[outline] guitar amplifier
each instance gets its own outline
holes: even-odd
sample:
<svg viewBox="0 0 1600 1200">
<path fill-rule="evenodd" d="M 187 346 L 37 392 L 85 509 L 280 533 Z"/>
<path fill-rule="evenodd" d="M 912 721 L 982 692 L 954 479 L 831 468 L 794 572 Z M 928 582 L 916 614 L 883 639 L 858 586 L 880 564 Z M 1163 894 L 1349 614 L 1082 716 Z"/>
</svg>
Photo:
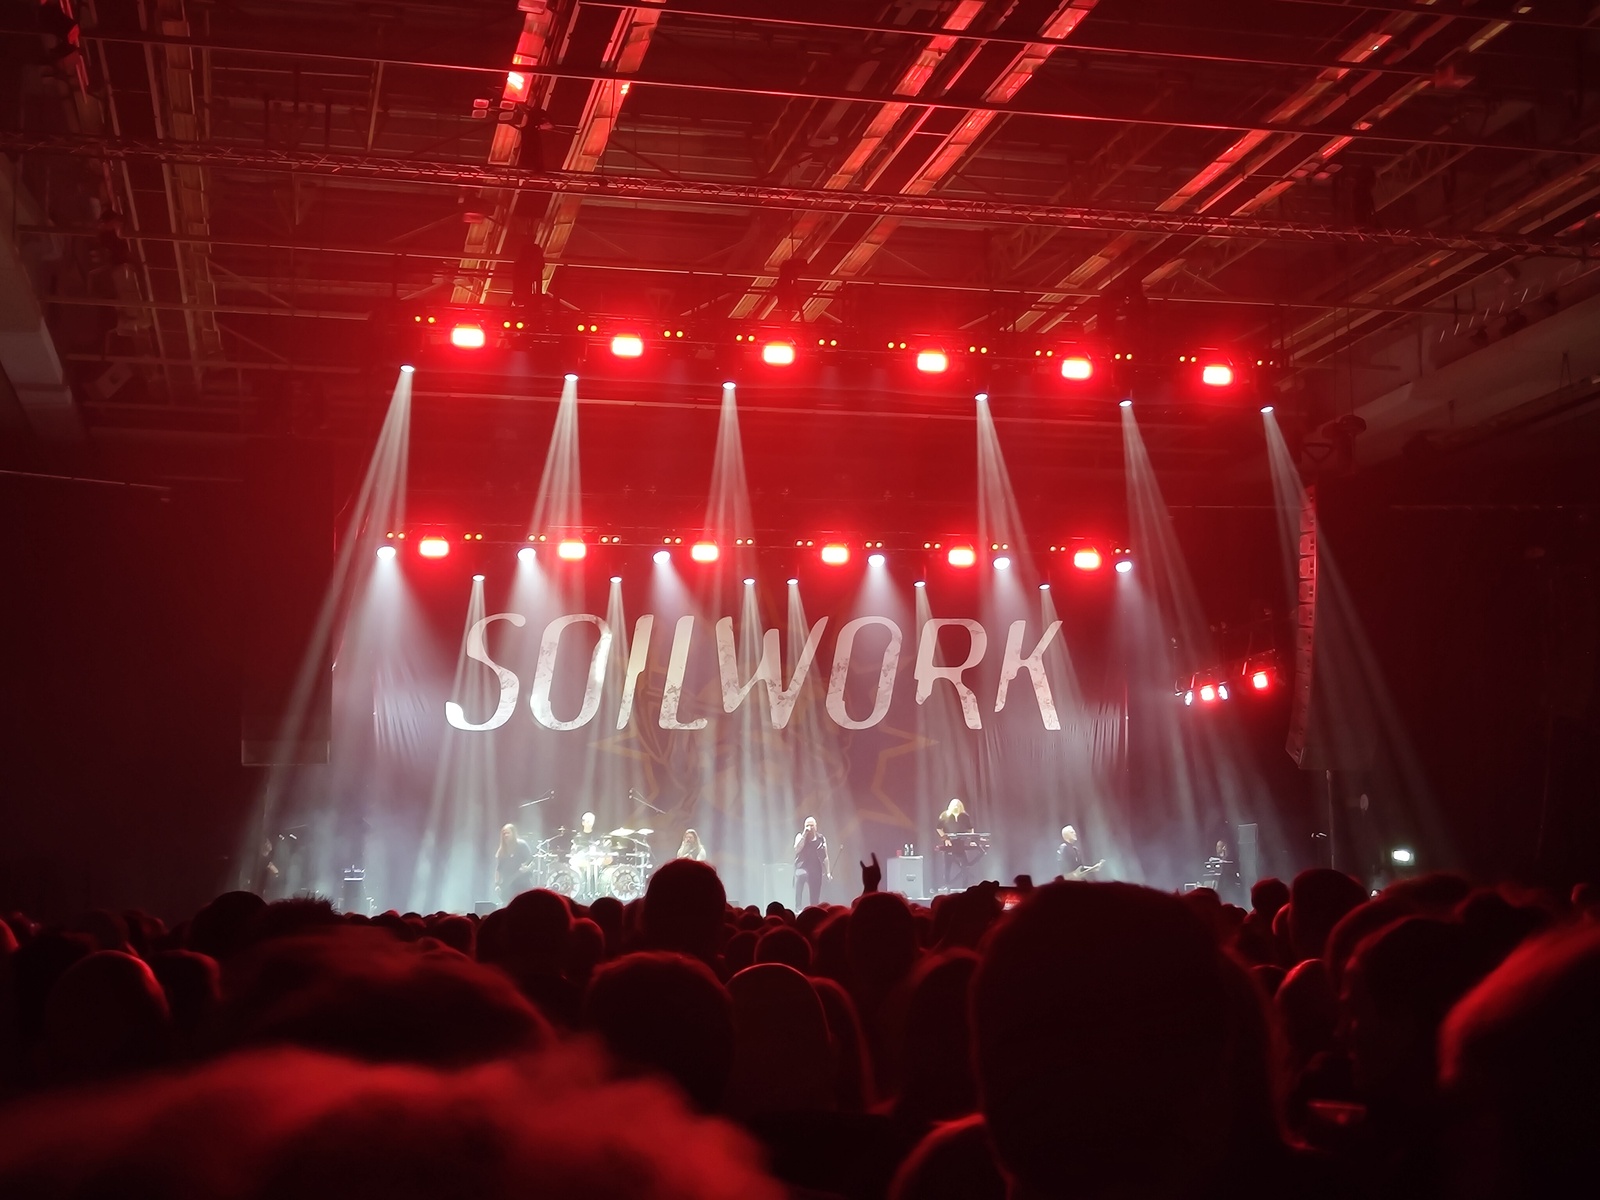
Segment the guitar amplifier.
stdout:
<svg viewBox="0 0 1600 1200">
<path fill-rule="evenodd" d="M 909 857 L 898 856 L 889 859 L 887 863 L 886 880 L 887 890 L 914 898 L 924 898 L 927 894 L 924 872 L 924 859 L 920 856 Z"/>
</svg>

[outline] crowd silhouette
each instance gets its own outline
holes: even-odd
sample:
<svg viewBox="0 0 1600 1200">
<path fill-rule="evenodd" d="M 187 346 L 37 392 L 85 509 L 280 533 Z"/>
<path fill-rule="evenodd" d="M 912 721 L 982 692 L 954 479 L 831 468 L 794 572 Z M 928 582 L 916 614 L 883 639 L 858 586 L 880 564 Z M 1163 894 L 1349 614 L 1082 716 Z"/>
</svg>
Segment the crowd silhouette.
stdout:
<svg viewBox="0 0 1600 1200">
<path fill-rule="evenodd" d="M 988 883 L 919 906 L 880 890 L 877 860 L 863 865 L 863 892 L 851 906 L 733 908 L 713 867 L 685 858 L 659 868 L 641 901 L 578 905 L 549 891 L 527 890 L 490 915 L 341 914 L 325 901 L 227 893 L 173 927 L 144 913 L 100 911 L 44 927 L 17 912 L 0 916 L 0 1197 L 379 1197 L 944 1198 L 1556 1197 L 1592 1190 L 1600 1150 L 1600 911 L 1593 895 L 1487 888 L 1450 874 L 1404 880 L 1371 897 L 1353 878 L 1325 869 L 1254 884 L 1248 912 L 1203 889 L 1178 896 L 1120 883 L 1059 882 L 1013 894 Z"/>
</svg>

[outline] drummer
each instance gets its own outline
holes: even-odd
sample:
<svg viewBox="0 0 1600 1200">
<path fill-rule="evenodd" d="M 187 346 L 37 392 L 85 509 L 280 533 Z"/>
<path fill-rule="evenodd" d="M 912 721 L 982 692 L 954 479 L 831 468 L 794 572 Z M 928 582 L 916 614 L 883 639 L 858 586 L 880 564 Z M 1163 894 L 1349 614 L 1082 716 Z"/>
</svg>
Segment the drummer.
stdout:
<svg viewBox="0 0 1600 1200">
<path fill-rule="evenodd" d="M 596 815 L 592 812 L 586 812 L 581 815 L 580 828 L 575 835 L 572 850 L 576 852 L 587 849 L 598 840 L 595 835 Z"/>
</svg>

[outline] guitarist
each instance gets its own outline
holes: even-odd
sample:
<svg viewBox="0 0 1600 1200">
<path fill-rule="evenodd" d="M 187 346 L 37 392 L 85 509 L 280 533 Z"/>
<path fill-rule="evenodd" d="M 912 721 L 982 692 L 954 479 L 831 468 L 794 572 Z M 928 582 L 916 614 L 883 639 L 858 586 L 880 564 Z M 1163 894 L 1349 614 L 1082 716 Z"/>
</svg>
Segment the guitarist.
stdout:
<svg viewBox="0 0 1600 1200">
<path fill-rule="evenodd" d="M 495 890 L 502 905 L 521 892 L 533 887 L 532 871 L 534 854 L 528 843 L 519 837 L 515 826 L 508 823 L 502 827 L 495 860 Z"/>
<path fill-rule="evenodd" d="M 1061 842 L 1057 849 L 1061 877 L 1067 880 L 1088 878 L 1103 865 L 1103 860 L 1092 864 L 1088 863 L 1080 845 L 1076 829 L 1070 823 L 1061 829 Z"/>
</svg>

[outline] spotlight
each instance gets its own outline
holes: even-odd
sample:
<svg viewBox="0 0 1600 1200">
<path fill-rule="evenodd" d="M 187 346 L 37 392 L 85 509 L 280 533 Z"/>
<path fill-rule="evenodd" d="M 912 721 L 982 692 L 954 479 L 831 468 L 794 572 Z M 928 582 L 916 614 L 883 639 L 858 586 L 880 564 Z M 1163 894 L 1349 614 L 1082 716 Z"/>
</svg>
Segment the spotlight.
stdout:
<svg viewBox="0 0 1600 1200">
<path fill-rule="evenodd" d="M 926 349 L 918 351 L 915 362 L 917 370 L 924 373 L 936 374 L 945 372 L 948 368 L 949 363 L 948 356 L 940 349 Z"/>
<path fill-rule="evenodd" d="M 1001 556 L 993 559 L 993 566 L 996 571 L 1005 571 L 1010 569 L 1011 565 L 1011 561 L 1009 557 Z"/>
<path fill-rule="evenodd" d="M 736 386 L 734 381 L 723 381 L 722 388 L 725 390 L 734 390 Z"/>
<path fill-rule="evenodd" d="M 971 546 L 957 546 L 951 548 L 947 554 L 947 560 L 950 566 L 958 568 L 970 568 L 976 564 L 976 552 Z"/>
<path fill-rule="evenodd" d="M 654 562 L 658 565 L 665 565 L 669 563 L 671 558 L 670 552 L 663 549 L 655 552 L 652 557 Z"/>
<path fill-rule="evenodd" d="M 1046 592 L 1050 590 L 1050 585 L 1047 581 L 1039 584 L 1039 590 L 1042 592 Z"/>
<path fill-rule="evenodd" d="M 1119 407 L 1125 409 L 1130 409 L 1133 403 L 1131 398 L 1123 398 L 1119 403 Z"/>
<path fill-rule="evenodd" d="M 1407 848 L 1396 848 L 1391 853 L 1391 858 L 1394 863 L 1402 865 L 1409 865 L 1415 862 L 1415 857 L 1413 851 Z"/>
<path fill-rule="evenodd" d="M 792 587 L 794 586 L 798 586 L 799 581 L 798 578 L 791 577 L 787 581 L 788 585 Z"/>
<path fill-rule="evenodd" d="M 466 349 L 475 349 L 485 346 L 486 336 L 482 326 L 467 324 L 457 324 L 451 329 L 450 340 L 455 347 Z"/>
<path fill-rule="evenodd" d="M 610 582 L 614 584 L 620 584 L 623 578 L 619 575 L 614 575 L 610 577 Z"/>
<path fill-rule="evenodd" d="M 700 541 L 693 545 L 690 552 L 692 560 L 699 563 L 710 563 L 716 561 L 719 556 L 719 550 L 716 544 L 710 541 Z"/>
<path fill-rule="evenodd" d="M 530 564 L 534 562 L 536 558 L 536 551 L 531 547 L 524 547 L 518 550 L 517 555 L 519 561 L 526 564 Z"/>
<path fill-rule="evenodd" d="M 989 398 L 987 392 L 982 392 L 975 394 L 974 398 L 977 403 L 987 403 Z"/>
<path fill-rule="evenodd" d="M 616 334 L 611 340 L 610 348 L 613 355 L 620 358 L 638 358 L 642 356 L 643 350 L 643 339 L 637 335 L 631 334 Z"/>
<path fill-rule="evenodd" d="M 390 545 L 384 545 L 377 548 L 377 558 L 382 561 L 392 561 L 396 556 L 396 548 Z"/>
<path fill-rule="evenodd" d="M 481 583 L 485 581 L 485 576 L 480 573 L 478 574 L 474 574 L 472 578 L 474 582 Z"/>
<path fill-rule="evenodd" d="M 850 557 L 850 551 L 846 545 L 838 543 L 830 543 L 823 546 L 820 552 L 820 559 L 825 565 L 838 566 L 846 564 Z"/>
<path fill-rule="evenodd" d="M 442 558 L 448 555 L 450 548 L 450 543 L 446 538 L 436 537 L 424 537 L 418 544 L 418 553 L 424 558 Z"/>
<path fill-rule="evenodd" d="M 882 567 L 886 560 L 884 555 L 880 553 L 874 553 L 869 555 L 867 560 L 870 567 Z"/>
<path fill-rule="evenodd" d="M 1262 691 L 1267 690 L 1270 686 L 1270 674 L 1265 670 L 1257 670 L 1251 674 L 1251 684 L 1254 689 L 1258 691 Z"/>
<path fill-rule="evenodd" d="M 1089 380 L 1093 374 L 1093 364 L 1087 356 L 1079 355 L 1073 355 L 1061 359 L 1060 372 L 1063 379 L 1076 382 Z"/>
<path fill-rule="evenodd" d="M 578 375 L 574 373 L 567 373 L 563 376 L 566 383 L 576 383 L 578 380 Z"/>
<path fill-rule="evenodd" d="M 771 341 L 763 345 L 761 353 L 762 361 L 769 365 L 780 366 L 792 365 L 795 361 L 796 355 L 796 348 L 793 342 L 783 341 Z"/>
<path fill-rule="evenodd" d="M 1073 565 L 1078 569 L 1084 571 L 1091 571 L 1098 570 L 1102 565 L 1102 557 L 1098 551 L 1090 546 L 1076 550 L 1073 556 Z"/>
<path fill-rule="evenodd" d="M 409 364 L 403 364 L 400 369 L 403 374 L 413 374 L 415 369 L 413 365 Z"/>
<path fill-rule="evenodd" d="M 743 580 L 744 586 L 754 586 L 756 581 L 751 577 L 747 577 Z"/>
<path fill-rule="evenodd" d="M 1234 372 L 1231 366 L 1224 363 L 1211 362 L 1204 365 L 1201 372 L 1201 381 L 1204 385 L 1214 387 L 1223 387 L 1230 386 L 1234 381 Z"/>
<path fill-rule="evenodd" d="M 1217 684 L 1217 693 L 1218 699 L 1224 701 L 1228 700 L 1229 696 L 1228 690 L 1225 684 Z"/>
<path fill-rule="evenodd" d="M 587 551 L 586 543 L 580 539 L 564 539 L 558 544 L 557 554 L 560 559 L 567 561 L 575 561 L 583 559 L 586 555 Z"/>
<path fill-rule="evenodd" d="M 914 582 L 914 587 L 920 589 L 924 589 L 927 583 L 923 580 L 918 580 Z"/>
<path fill-rule="evenodd" d="M 1185 706 L 1192 706 L 1194 702 L 1194 692 L 1191 688 L 1183 693 L 1183 699 Z"/>
<path fill-rule="evenodd" d="M 1217 689 L 1212 685 L 1208 684 L 1201 687 L 1199 690 L 1200 699 L 1204 702 L 1209 703 L 1217 699 Z"/>
<path fill-rule="evenodd" d="M 1114 568 L 1118 574 L 1130 574 L 1133 568 L 1133 562 L 1129 559 L 1124 558 L 1117 561 Z"/>
<path fill-rule="evenodd" d="M 1264 415 L 1271 415 L 1274 411 L 1274 406 L 1269 404 L 1261 407 L 1260 412 Z"/>
</svg>

